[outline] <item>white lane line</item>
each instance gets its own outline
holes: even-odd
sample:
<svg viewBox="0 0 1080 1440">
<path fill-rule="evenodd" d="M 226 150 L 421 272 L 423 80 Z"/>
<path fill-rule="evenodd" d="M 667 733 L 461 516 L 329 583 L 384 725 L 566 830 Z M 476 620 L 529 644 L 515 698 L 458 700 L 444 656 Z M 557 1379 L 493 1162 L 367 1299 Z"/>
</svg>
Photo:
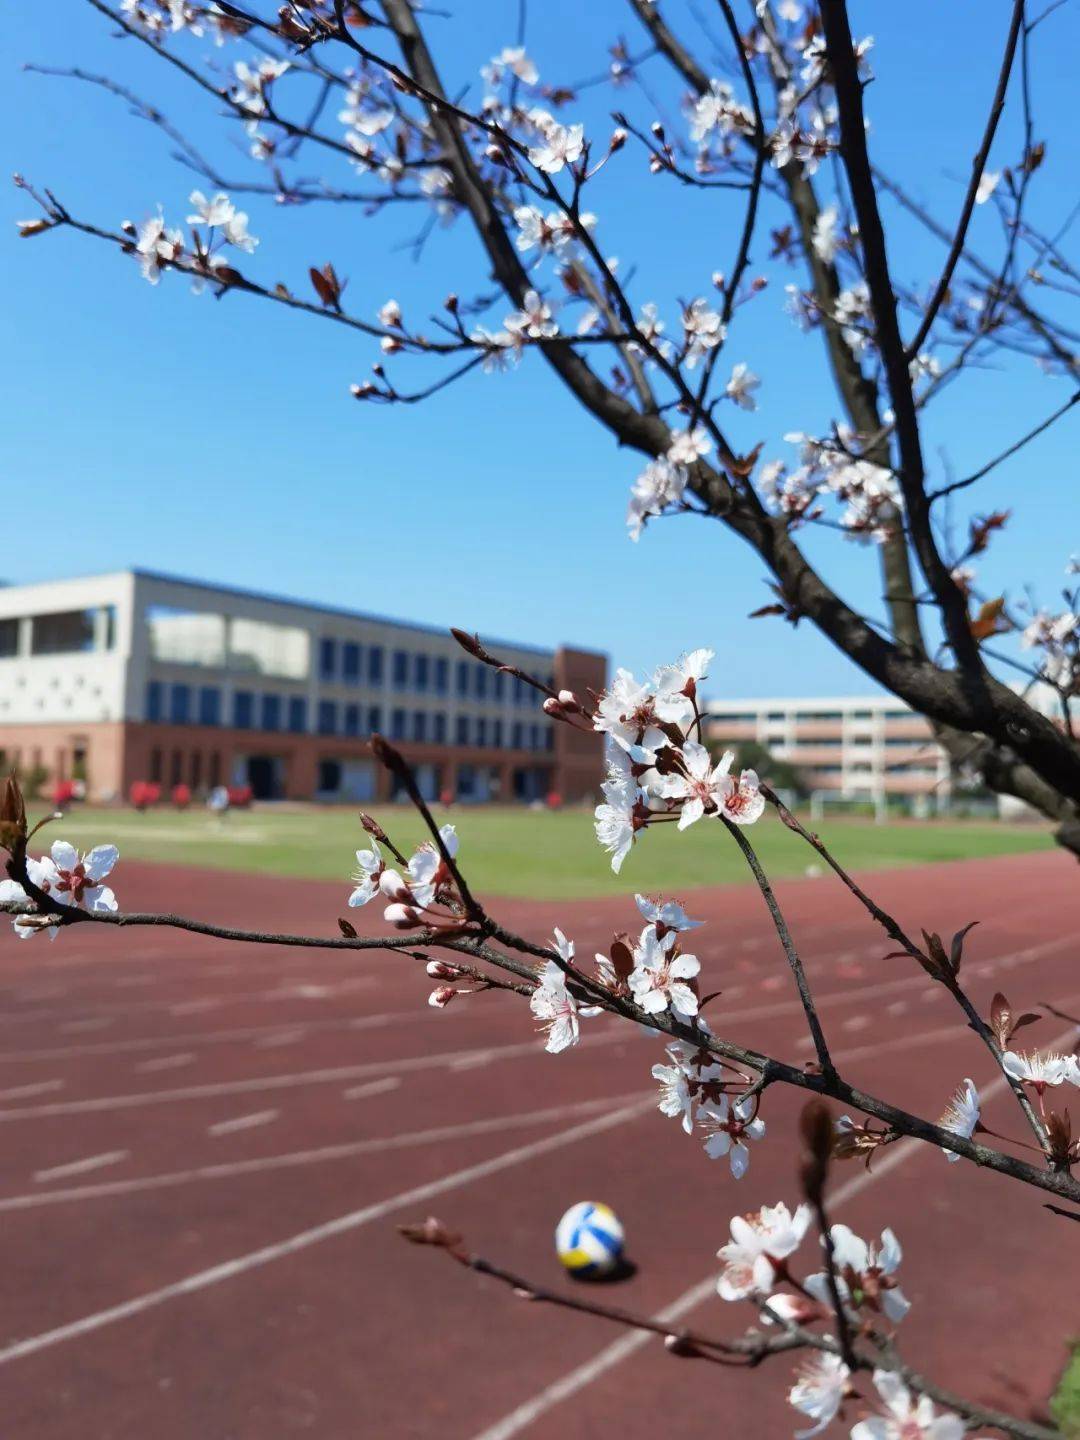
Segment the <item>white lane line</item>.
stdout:
<svg viewBox="0 0 1080 1440">
<path fill-rule="evenodd" d="M 64 1079 L 53 1079 L 46 1081 L 33 1083 L 0 1091 L 0 1100 L 26 1098 L 59 1090 L 63 1088 L 65 1084 Z"/>
<path fill-rule="evenodd" d="M 420 1205 L 437 1196 L 527 1162 L 623 1124 L 645 1113 L 655 1102 L 650 1098 L 491 1158 L 297 1233 L 286 1239 L 242 1255 L 116 1305 L 0 1349 L 1 1366 L 148 1311 L 179 1297 L 194 1294 L 353 1230 L 408 1207 Z"/>
<path fill-rule="evenodd" d="M 857 1014 L 850 1017 L 844 1021 L 841 1028 L 845 1031 L 851 1032 L 858 1031 L 865 1029 L 869 1026 L 871 1022 L 869 1017 L 863 1014 Z"/>
<path fill-rule="evenodd" d="M 466 1055 L 450 1064 L 450 1069 L 456 1072 L 487 1066 L 495 1057 L 496 1052 L 489 1050 Z"/>
<path fill-rule="evenodd" d="M 183 1067 L 193 1062 L 195 1058 L 193 1051 L 153 1058 L 136 1064 L 133 1068 L 135 1073 L 153 1073 Z"/>
<path fill-rule="evenodd" d="M 305 1038 L 308 1032 L 303 1026 L 287 1030 L 283 1030 L 254 1041 L 252 1049 L 266 1049 L 286 1046 L 296 1043 Z"/>
<path fill-rule="evenodd" d="M 45 1183 L 51 1180 L 64 1178 L 104 1168 L 128 1158 L 130 1151 L 121 1150 L 100 1154 L 35 1172 L 33 1176 L 35 1183 Z"/>
<path fill-rule="evenodd" d="M 512 1115 L 503 1115 L 425 1130 L 333 1145 L 310 1150 L 211 1165 L 189 1170 L 74 1187 L 43 1193 L 23 1194 L 0 1200 L 0 1213 L 65 1203 L 77 1203 L 230 1178 L 407 1149 L 517 1129 L 594 1115 L 645 1097 L 620 1095 Z"/>
<path fill-rule="evenodd" d="M 400 1087 L 401 1081 L 399 1077 L 393 1076 L 385 1079 L 346 1089 L 342 1093 L 342 1098 L 346 1100 L 354 1100 L 367 1098 L 394 1090 Z"/>
<path fill-rule="evenodd" d="M 560 1377 L 499 1421 L 473 1436 L 471 1440 L 510 1440 L 555 1406 L 586 1388 L 601 1376 L 635 1354 L 655 1336 L 647 1332 L 633 1331 L 620 1337 L 588 1361 Z M 865 1171 L 838 1187 L 831 1196 L 830 1210 L 842 1205 L 926 1147 L 922 1141 L 906 1140 L 899 1143 L 893 1152 L 882 1157 L 872 1171 Z M 716 1277 L 715 1273 L 690 1288 L 653 1318 L 659 1323 L 673 1325 L 716 1293 Z M 999 1075 L 978 1092 L 983 1100 L 1006 1087 L 1005 1076 Z M 1062 1038 L 1054 1042 L 1054 1048 L 1071 1039 L 1076 1031 L 1073 1026 Z"/>
<path fill-rule="evenodd" d="M 75 1034 L 88 1033 L 106 1028 L 113 1023 L 113 1019 L 110 1015 L 93 1018 L 70 1022 L 58 1026 L 58 1034 Z"/>
<path fill-rule="evenodd" d="M 909 1002 L 905 1001 L 890 1002 L 886 1007 L 886 1013 L 891 1016 L 898 1016 L 906 1012 L 909 1007 Z"/>
<path fill-rule="evenodd" d="M 215 1123 L 207 1127 L 207 1133 L 211 1136 L 216 1137 L 255 1128 L 271 1122 L 279 1116 L 280 1111 L 273 1109 L 246 1115 Z"/>
<path fill-rule="evenodd" d="M 530 1040 L 500 1047 L 447 1052 L 363 1064 L 158 1091 L 100 1097 L 45 1105 L 0 1109 L 0 1123 L 66 1114 L 102 1112 L 234 1094 L 245 1094 L 294 1088 L 311 1084 L 358 1080 L 390 1070 L 405 1072 L 427 1069 L 487 1053 L 500 1060 L 538 1055 L 536 1041 Z M 921 973 L 871 986 L 833 992 L 817 998 L 818 1011 L 854 1001 L 865 1002 L 886 994 L 922 987 L 931 982 Z M 799 1000 L 779 1001 L 727 1014 L 726 1023 L 777 1017 L 802 1011 Z M 610 1030 L 582 1037 L 581 1045 L 590 1048 L 620 1043 L 627 1039 L 625 1025 L 614 1018 Z M 1017 952 L 1027 962 L 1073 943 L 1070 935 Z"/>
<path fill-rule="evenodd" d="M 177 1016 L 200 1013 L 219 1008 L 223 1002 L 216 998 L 203 998 L 171 1005 L 168 1009 L 168 1015 Z"/>
</svg>

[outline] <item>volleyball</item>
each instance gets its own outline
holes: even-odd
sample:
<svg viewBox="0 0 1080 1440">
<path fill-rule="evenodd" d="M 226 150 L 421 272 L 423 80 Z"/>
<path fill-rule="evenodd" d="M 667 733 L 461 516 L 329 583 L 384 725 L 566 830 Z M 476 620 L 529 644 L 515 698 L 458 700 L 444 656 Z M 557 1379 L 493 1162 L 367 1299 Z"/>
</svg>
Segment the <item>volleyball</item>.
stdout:
<svg viewBox="0 0 1080 1440">
<path fill-rule="evenodd" d="M 614 1212 L 603 1203 L 579 1202 L 566 1211 L 556 1227 L 555 1242 L 559 1260 L 568 1271 L 579 1277 L 596 1277 L 612 1273 L 621 1259 L 624 1241 L 623 1227 Z"/>
</svg>

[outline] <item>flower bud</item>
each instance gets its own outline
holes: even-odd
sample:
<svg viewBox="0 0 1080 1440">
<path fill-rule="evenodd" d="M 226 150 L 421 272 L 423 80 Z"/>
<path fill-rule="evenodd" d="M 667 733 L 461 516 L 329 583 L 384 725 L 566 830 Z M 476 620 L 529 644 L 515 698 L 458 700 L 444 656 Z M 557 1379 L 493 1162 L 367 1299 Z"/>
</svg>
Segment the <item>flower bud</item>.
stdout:
<svg viewBox="0 0 1080 1440">
<path fill-rule="evenodd" d="M 395 929 L 406 930 L 420 927 L 423 923 L 420 913 L 414 906 L 396 903 L 388 906 L 384 911 L 384 920 Z"/>
<path fill-rule="evenodd" d="M 542 709 L 546 714 L 555 719 L 565 719 L 565 714 L 563 706 L 560 700 L 553 697 L 548 697 L 543 702 Z"/>
<path fill-rule="evenodd" d="M 618 128 L 612 134 L 609 145 L 609 149 L 613 153 L 622 148 L 626 143 L 628 136 L 626 129 Z"/>
<path fill-rule="evenodd" d="M 429 994 L 428 1005 L 437 1008 L 445 1008 L 455 997 L 457 993 L 451 986 L 440 986 Z"/>
<path fill-rule="evenodd" d="M 426 966 L 426 972 L 429 978 L 446 980 L 457 979 L 462 973 L 459 968 L 440 960 L 430 960 Z"/>
<path fill-rule="evenodd" d="M 389 868 L 384 870 L 379 879 L 379 887 L 382 894 L 392 901 L 407 904 L 412 901 L 412 893 L 408 885 L 397 871 Z"/>
</svg>

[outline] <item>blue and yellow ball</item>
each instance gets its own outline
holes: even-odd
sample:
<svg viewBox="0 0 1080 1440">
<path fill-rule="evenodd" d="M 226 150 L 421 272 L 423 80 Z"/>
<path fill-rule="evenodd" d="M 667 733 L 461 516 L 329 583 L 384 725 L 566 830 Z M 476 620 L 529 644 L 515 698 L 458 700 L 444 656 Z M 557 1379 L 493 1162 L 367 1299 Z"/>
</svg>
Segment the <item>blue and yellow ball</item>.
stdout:
<svg viewBox="0 0 1080 1440">
<path fill-rule="evenodd" d="M 619 1264 L 623 1254 L 624 1232 L 619 1219 L 607 1205 L 595 1202 L 579 1202 L 568 1209 L 557 1225 L 555 1233 L 556 1252 L 561 1263 L 573 1275 L 584 1278 L 593 1278 L 610 1274 Z"/>
</svg>

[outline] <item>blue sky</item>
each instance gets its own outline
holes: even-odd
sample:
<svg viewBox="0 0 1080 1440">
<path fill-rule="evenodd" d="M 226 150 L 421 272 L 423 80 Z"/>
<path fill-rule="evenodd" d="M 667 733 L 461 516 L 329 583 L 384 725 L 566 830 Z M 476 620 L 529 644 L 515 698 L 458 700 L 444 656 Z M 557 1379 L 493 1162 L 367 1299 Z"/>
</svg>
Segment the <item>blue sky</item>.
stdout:
<svg viewBox="0 0 1080 1440">
<path fill-rule="evenodd" d="M 718 650 L 713 689 L 729 694 L 857 693 L 873 687 L 810 628 L 745 617 L 768 597 L 756 556 L 717 524 L 685 517 L 652 525 L 636 547 L 626 539 L 622 514 L 638 460 L 620 451 L 533 358 L 512 375 L 472 378 L 419 408 L 359 406 L 347 392 L 376 358 L 370 341 L 241 296 L 194 298 L 177 275 L 151 289 L 128 258 L 69 233 L 22 242 L 3 224 L 5 425 L 0 441 L 9 526 L 0 572 L 9 582 L 138 565 L 544 643 L 563 640 L 605 648 L 619 662 L 642 668 L 699 643 Z M 232 124 L 135 41 L 118 41 L 89 5 L 19 6 L 7 17 L 5 54 L 13 59 L 0 94 L 8 166 L 53 189 L 72 211 L 109 227 L 163 208 L 182 222 L 194 180 L 156 129 L 130 116 L 121 101 L 84 85 L 22 73 L 22 60 L 108 73 L 154 100 L 230 173 L 252 175 Z M 948 222 L 956 214 L 999 62 L 1008 0 L 886 5 L 854 4 L 853 28 L 875 34 L 872 153 Z M 370 221 L 353 209 L 275 206 L 245 200 L 261 248 L 246 269 L 306 293 L 306 267 L 330 259 L 349 280 L 349 308 L 368 317 L 391 295 L 421 324 L 451 288 L 467 295 L 486 275 L 465 223 L 432 237 L 419 265 L 400 247 L 416 232 L 417 211 L 405 206 Z M 633 299 L 657 299 L 674 329 L 677 297 L 708 293 L 710 273 L 730 267 L 740 221 L 739 197 L 689 193 L 644 173 L 639 153 L 628 146 L 591 195 L 604 251 L 635 271 Z M 1014 508 L 1014 521 L 979 573 L 986 592 L 1019 594 L 1028 581 L 1053 605 L 1070 550 L 1080 548 L 1075 414 L 971 493 L 971 509 Z M 739 320 L 727 348 L 765 378 L 757 414 L 724 417 L 739 449 L 766 440 L 766 456 L 789 454 L 780 437 L 791 428 L 821 433 L 837 412 L 814 335 L 801 336 L 781 311 L 786 273 L 767 265 L 768 229 L 782 217 L 768 204 L 753 254 L 772 286 Z M 1022 360 L 968 377 L 948 391 L 926 433 L 930 461 L 966 474 L 1067 398 L 1070 386 Z M 1033 47 L 1036 134 L 1050 142 L 1031 214 L 1049 228 L 1073 206 L 1080 159 L 1070 67 L 1057 62 L 1080 42 L 1076 4 L 1068 3 L 1043 25 Z M 623 0 L 544 0 L 527 41 L 546 81 L 572 81 L 605 68 L 607 41 L 620 32 L 639 50 L 642 34 Z M 476 82 L 480 64 L 513 38 L 517 5 L 508 0 L 458 0 L 452 18 L 427 22 L 452 89 Z M 872 610 L 878 591 L 872 552 L 822 533 L 809 547 L 847 598 Z M 902 223 L 892 245 L 897 278 L 928 281 L 943 260 L 940 245 Z M 584 97 L 574 113 L 605 135 L 616 98 L 604 89 Z M 972 239 L 993 258 L 1001 227 L 989 205 L 977 211 Z M 996 169 L 1019 154 L 1017 115 L 1007 113 L 992 157 Z M 308 153 L 301 172 L 347 182 L 327 153 Z M 400 361 L 394 373 L 404 388 L 432 377 L 425 361 Z M 644 72 L 674 114 L 678 95 L 656 61 Z M 33 213 L 24 196 L 8 191 L 5 222 Z M 690 9 L 674 0 L 665 13 L 693 37 Z M 214 52 L 216 64 L 244 56 L 243 44 Z"/>
</svg>

